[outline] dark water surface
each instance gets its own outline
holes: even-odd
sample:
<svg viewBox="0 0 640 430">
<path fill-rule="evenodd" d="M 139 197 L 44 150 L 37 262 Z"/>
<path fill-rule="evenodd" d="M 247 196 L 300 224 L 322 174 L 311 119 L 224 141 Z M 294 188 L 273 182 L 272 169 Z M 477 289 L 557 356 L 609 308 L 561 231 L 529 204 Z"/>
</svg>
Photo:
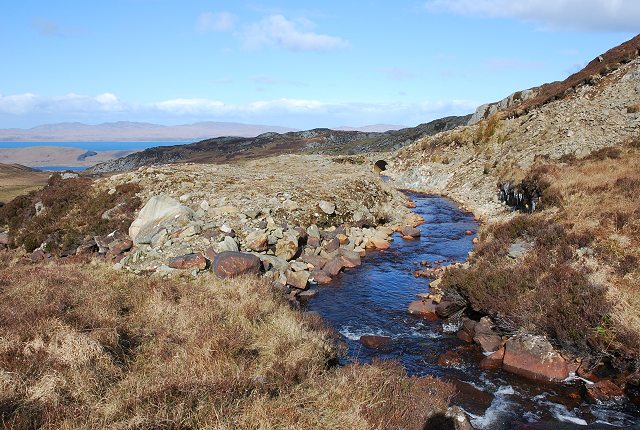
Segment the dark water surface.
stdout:
<svg viewBox="0 0 640 430">
<path fill-rule="evenodd" d="M 483 355 L 476 348 L 460 341 L 453 334 L 444 332 L 442 321 L 431 322 L 409 315 L 407 311 L 408 304 L 416 299 L 416 294 L 428 291 L 429 279 L 413 277 L 421 260 L 435 261 L 444 260 L 448 263 L 465 261 L 472 246 L 472 237 L 465 234 L 466 230 L 476 231 L 478 227 L 472 215 L 461 211 L 452 201 L 439 197 L 408 193 L 418 207 L 413 210 L 425 219 L 425 223 L 419 227 L 422 235 L 419 240 L 405 241 L 396 235 L 390 250 L 368 254 L 362 266 L 339 275 L 330 286 L 320 288 L 320 294 L 307 305 L 307 310 L 316 311 L 347 339 L 348 349 L 347 361 L 369 362 L 374 358 L 399 360 L 411 375 L 432 375 L 452 381 L 461 393 L 452 401 L 466 410 L 474 427 L 480 429 L 502 430 L 516 428 L 518 423 L 537 422 L 550 423 L 549 429 L 585 429 L 626 427 L 640 422 L 640 410 L 632 405 L 603 404 L 597 405 L 588 404 L 581 399 L 583 381 L 574 378 L 562 384 L 546 385 L 534 384 L 499 370 L 483 371 L 478 364 Z M 360 335 L 389 335 L 393 340 L 391 351 L 386 353 L 364 347 L 359 342 Z M 461 364 L 450 367 L 439 366 L 436 361 L 441 354 L 450 350 L 458 352 L 463 360 Z"/>
</svg>

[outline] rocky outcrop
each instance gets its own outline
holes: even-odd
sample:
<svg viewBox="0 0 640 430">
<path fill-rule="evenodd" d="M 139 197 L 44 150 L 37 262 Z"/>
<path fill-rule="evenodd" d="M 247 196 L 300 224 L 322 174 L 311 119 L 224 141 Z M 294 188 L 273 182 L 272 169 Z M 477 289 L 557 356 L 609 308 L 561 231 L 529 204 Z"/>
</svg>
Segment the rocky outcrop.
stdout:
<svg viewBox="0 0 640 430">
<path fill-rule="evenodd" d="M 530 99 L 538 95 L 540 88 L 536 87 L 525 90 L 516 92 L 497 102 L 489 103 L 479 106 L 469 120 L 467 125 L 473 125 L 499 112 L 513 108 L 518 105 L 523 101 Z"/>
</svg>

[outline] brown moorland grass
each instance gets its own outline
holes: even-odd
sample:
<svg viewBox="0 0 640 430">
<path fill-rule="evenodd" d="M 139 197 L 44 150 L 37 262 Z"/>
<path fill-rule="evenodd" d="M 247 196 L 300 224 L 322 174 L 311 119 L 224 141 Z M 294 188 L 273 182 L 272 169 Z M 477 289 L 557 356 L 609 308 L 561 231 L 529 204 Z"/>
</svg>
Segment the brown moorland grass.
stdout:
<svg viewBox="0 0 640 430">
<path fill-rule="evenodd" d="M 180 279 L 166 280 L 128 275 L 99 264 L 73 265 L 28 263 L 11 251 L 0 253 L 0 422 L 7 429 L 155 428 L 317 428 L 321 429 L 422 428 L 428 417 L 445 411 L 452 392 L 451 386 L 431 378 L 409 378 L 400 367 L 387 363 L 330 367 L 337 353 L 331 332 L 316 320 L 290 308 L 280 293 L 258 278 L 246 277 L 225 282 L 206 275 L 195 280 Z"/>
<path fill-rule="evenodd" d="M 518 215 L 508 221 L 484 227 L 469 270 L 458 269 L 450 271 L 444 278 L 444 285 L 454 294 L 461 294 L 478 310 L 496 317 L 506 330 L 518 328 L 547 335 L 565 348 L 581 354 L 609 355 L 620 366 L 636 370 L 640 361 L 640 201 L 640 138 L 591 153 L 585 159 L 539 165 L 531 171 L 525 181 L 542 185 L 541 212 L 531 215 Z M 532 243 L 532 248 L 516 261 L 507 257 L 508 247 L 515 242 Z"/>
<path fill-rule="evenodd" d="M 40 189 L 45 185 L 50 174 L 45 172 L 39 172 L 24 166 L 13 164 L 4 164 L 0 163 L 0 202 L 6 203 L 19 195 Z"/>
</svg>

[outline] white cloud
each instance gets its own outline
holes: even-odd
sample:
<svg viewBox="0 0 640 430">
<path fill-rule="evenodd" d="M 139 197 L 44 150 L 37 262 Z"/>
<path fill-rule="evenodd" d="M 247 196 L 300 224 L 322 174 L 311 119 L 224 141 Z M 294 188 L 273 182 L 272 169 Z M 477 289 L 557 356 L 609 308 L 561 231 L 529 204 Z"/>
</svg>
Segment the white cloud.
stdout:
<svg viewBox="0 0 640 430">
<path fill-rule="evenodd" d="M 63 96 L 47 97 L 29 93 L 14 95 L 0 96 L 0 127 L 32 126 L 44 123 L 72 121 L 105 122 L 121 120 L 132 121 L 145 121 L 165 123 L 181 123 L 206 120 L 270 124 L 302 128 L 326 127 L 346 124 L 379 123 L 416 124 L 444 116 L 471 113 L 479 103 L 463 100 L 382 103 L 335 102 L 312 99 L 290 98 L 233 103 L 203 98 L 179 98 L 143 104 L 128 103 L 122 101 L 113 93 L 105 93 L 95 96 L 88 96 L 71 93 Z"/>
<path fill-rule="evenodd" d="M 61 96 L 49 97 L 36 95 L 32 93 L 25 93 L 14 95 L 4 96 L 0 95 L 0 113 L 16 115 L 21 115 L 33 113 L 51 113 L 66 112 L 70 113 L 89 112 L 116 112 L 128 109 L 113 93 L 105 93 L 95 96 L 89 96 L 72 93 Z"/>
<path fill-rule="evenodd" d="M 636 0 L 493 0 L 428 0 L 425 5 L 427 10 L 435 12 L 446 11 L 466 15 L 477 15 L 506 18 L 516 18 L 541 24 L 547 30 L 574 30 L 628 32 L 637 33 L 640 28 L 640 1 Z"/>
<path fill-rule="evenodd" d="M 205 12 L 199 15 L 197 20 L 196 27 L 197 30 L 202 33 L 213 32 L 225 32 L 232 31 L 235 27 L 236 21 L 236 17 L 232 14 L 223 10 L 222 12 Z"/>
<path fill-rule="evenodd" d="M 338 37 L 315 33 L 309 30 L 313 25 L 309 20 L 300 20 L 296 22 L 291 21 L 281 15 L 271 15 L 258 22 L 250 25 L 245 28 L 241 35 L 245 47 L 252 49 L 256 49 L 266 46 L 278 46 L 295 51 L 323 51 L 347 47 L 348 43 L 344 40 Z"/>
</svg>

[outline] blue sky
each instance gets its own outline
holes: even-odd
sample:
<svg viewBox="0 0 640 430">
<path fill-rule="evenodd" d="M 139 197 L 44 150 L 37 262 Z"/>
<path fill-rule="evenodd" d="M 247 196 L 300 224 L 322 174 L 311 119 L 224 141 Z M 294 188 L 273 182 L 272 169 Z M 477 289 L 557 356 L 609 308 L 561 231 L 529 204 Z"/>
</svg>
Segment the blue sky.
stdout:
<svg viewBox="0 0 640 430">
<path fill-rule="evenodd" d="M 311 2 L 289 1 L 179 1 L 165 0 L 55 1 L 22 0 L 1 2 L 0 15 L 0 127 L 31 127 L 39 124 L 71 121 L 94 123 L 113 121 L 146 121 L 172 125 L 200 121 L 228 121 L 289 126 L 298 128 L 385 123 L 411 126 L 443 116 L 470 113 L 478 104 L 499 99 L 514 91 L 567 77 L 598 55 L 640 32 L 640 2 L 636 0 L 511 0 L 333 1 Z"/>
</svg>

